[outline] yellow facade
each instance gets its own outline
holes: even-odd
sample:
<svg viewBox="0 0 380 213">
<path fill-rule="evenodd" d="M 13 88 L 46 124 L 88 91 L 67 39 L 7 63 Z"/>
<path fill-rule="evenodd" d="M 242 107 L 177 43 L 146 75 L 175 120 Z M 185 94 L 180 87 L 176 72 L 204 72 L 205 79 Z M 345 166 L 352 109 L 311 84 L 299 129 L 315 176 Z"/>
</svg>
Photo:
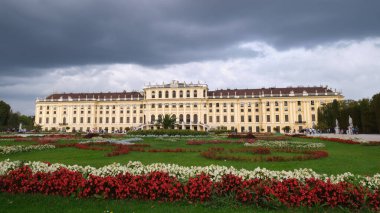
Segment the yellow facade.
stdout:
<svg viewBox="0 0 380 213">
<path fill-rule="evenodd" d="M 334 92 L 326 87 L 299 87 L 277 88 L 218 90 L 209 92 L 207 84 L 189 84 L 173 81 L 168 84 L 145 86 L 142 92 L 98 93 L 73 93 L 53 94 L 43 99 L 36 99 L 35 123 L 42 126 L 43 130 L 80 131 L 92 131 L 123 132 L 127 129 L 154 129 L 159 128 L 155 123 L 159 116 L 166 114 L 174 114 L 177 119 L 175 129 L 189 129 L 202 131 L 220 128 L 235 129 L 239 132 L 273 132 L 277 130 L 283 131 L 284 126 L 289 126 L 292 131 L 298 131 L 305 128 L 311 128 L 317 124 L 317 109 L 322 105 L 337 100 L 342 100 L 343 96 L 339 92 Z"/>
</svg>

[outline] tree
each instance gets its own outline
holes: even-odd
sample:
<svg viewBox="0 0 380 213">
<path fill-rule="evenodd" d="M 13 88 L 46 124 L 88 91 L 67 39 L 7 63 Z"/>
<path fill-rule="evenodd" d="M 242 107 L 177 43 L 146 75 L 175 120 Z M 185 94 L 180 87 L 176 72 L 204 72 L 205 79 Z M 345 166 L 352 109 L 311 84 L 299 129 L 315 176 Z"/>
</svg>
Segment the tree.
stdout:
<svg viewBox="0 0 380 213">
<path fill-rule="evenodd" d="M 286 126 L 282 128 L 283 131 L 287 133 L 289 133 L 291 129 L 290 126 Z"/>
<path fill-rule="evenodd" d="M 176 121 L 176 116 L 174 114 L 170 115 L 171 114 L 166 114 L 164 115 L 158 116 L 157 124 L 162 125 L 163 128 L 165 129 L 174 128 L 174 125 Z"/>
<path fill-rule="evenodd" d="M 10 105 L 9 105 L 3 101 L 0 101 L 0 127 L 2 126 L 6 126 L 8 122 L 9 117 L 11 113 L 11 109 Z"/>
<path fill-rule="evenodd" d="M 368 99 L 363 99 L 359 101 L 361 116 L 361 121 L 362 125 L 363 126 L 359 127 L 359 131 L 363 133 L 375 133 L 376 131 L 376 122 L 374 113 L 371 109 L 370 104 L 370 100 Z"/>
<path fill-rule="evenodd" d="M 380 133 L 380 93 L 377 93 L 379 94 L 375 94 L 372 98 L 371 103 L 371 108 L 375 116 L 376 125 L 377 129 L 377 133 Z"/>
</svg>

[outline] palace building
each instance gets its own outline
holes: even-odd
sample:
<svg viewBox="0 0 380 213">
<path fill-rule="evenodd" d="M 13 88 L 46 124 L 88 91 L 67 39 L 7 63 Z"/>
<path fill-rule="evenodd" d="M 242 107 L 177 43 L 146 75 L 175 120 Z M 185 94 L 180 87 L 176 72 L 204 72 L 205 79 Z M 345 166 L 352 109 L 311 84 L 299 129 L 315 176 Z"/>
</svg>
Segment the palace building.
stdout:
<svg viewBox="0 0 380 213">
<path fill-rule="evenodd" d="M 175 129 L 188 129 L 202 131 L 207 131 L 212 129 L 225 128 L 242 132 L 272 132 L 279 131 L 283 132 L 283 128 L 288 126 L 292 132 L 307 128 L 311 128 L 317 124 L 317 111 L 319 107 L 334 100 L 343 100 L 342 94 L 325 87 L 300 87 L 245 89 L 222 89 L 210 91 L 207 84 L 197 83 L 197 84 L 174 81 L 168 84 L 145 86 L 142 92 L 94 93 L 68 93 L 52 94 L 43 99 L 36 99 L 35 118 L 35 123 L 42 126 L 43 130 L 80 131 L 88 131 L 123 132 L 129 129 L 152 129 L 161 128 L 155 124 L 161 115 L 174 114 L 176 119 Z"/>
</svg>

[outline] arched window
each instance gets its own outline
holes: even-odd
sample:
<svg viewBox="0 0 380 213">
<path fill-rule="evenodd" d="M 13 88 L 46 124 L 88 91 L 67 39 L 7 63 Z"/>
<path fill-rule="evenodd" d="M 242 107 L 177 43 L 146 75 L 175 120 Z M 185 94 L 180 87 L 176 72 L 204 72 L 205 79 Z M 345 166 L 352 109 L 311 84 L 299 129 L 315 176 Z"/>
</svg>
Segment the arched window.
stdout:
<svg viewBox="0 0 380 213">
<path fill-rule="evenodd" d="M 190 98 L 190 90 L 187 90 L 186 93 L 186 97 L 189 98 Z"/>
<path fill-rule="evenodd" d="M 198 116 L 199 115 L 195 114 L 193 116 L 193 121 L 194 123 L 198 123 Z"/>
<path fill-rule="evenodd" d="M 190 116 L 191 118 L 190 114 L 187 114 L 186 117 L 186 123 L 190 123 Z"/>
<path fill-rule="evenodd" d="M 179 122 L 183 122 L 183 114 L 180 114 L 179 117 Z"/>
<path fill-rule="evenodd" d="M 162 91 L 159 91 L 158 96 L 158 98 L 162 98 Z"/>
<path fill-rule="evenodd" d="M 172 91 L 172 98 L 176 98 L 176 91 Z"/>
<path fill-rule="evenodd" d="M 154 123 L 155 121 L 155 115 L 151 115 L 151 123 Z"/>
<path fill-rule="evenodd" d="M 179 92 L 179 97 L 182 98 L 183 98 L 183 91 L 181 89 Z"/>
<path fill-rule="evenodd" d="M 162 119 L 162 115 L 158 115 L 158 120 L 161 121 Z"/>
<path fill-rule="evenodd" d="M 298 122 L 301 123 L 302 123 L 302 115 L 300 113 L 298 116 Z"/>
<path fill-rule="evenodd" d="M 194 90 L 193 93 L 193 97 L 196 98 L 197 96 L 197 90 Z"/>
<path fill-rule="evenodd" d="M 169 98 L 169 91 L 165 91 L 165 98 Z"/>
<path fill-rule="evenodd" d="M 152 91 L 151 98 L 153 98 L 154 100 L 155 96 L 155 91 Z"/>
</svg>

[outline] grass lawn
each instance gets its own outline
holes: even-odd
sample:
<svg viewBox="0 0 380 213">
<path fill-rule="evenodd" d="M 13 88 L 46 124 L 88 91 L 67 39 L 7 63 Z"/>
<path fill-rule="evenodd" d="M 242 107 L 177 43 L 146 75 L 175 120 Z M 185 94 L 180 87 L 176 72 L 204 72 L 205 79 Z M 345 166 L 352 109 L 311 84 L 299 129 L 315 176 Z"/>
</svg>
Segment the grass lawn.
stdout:
<svg viewBox="0 0 380 213">
<path fill-rule="evenodd" d="M 288 209 L 284 208 L 276 209 L 267 209 L 251 206 L 247 206 L 236 203 L 236 204 L 231 205 L 231 203 L 226 204 L 227 201 L 223 201 L 208 203 L 196 203 L 178 202 L 170 203 L 151 201 L 125 200 L 108 200 L 92 198 L 90 199 L 81 199 L 77 198 L 53 196 L 51 195 L 47 196 L 38 194 L 36 195 L 12 194 L 0 193 L 0 212 L 15 213 L 25 212 L 32 213 L 37 213 L 52 212 L 56 213 L 61 212 L 69 213 L 84 212 L 89 212 L 93 213 L 97 212 L 101 213 L 136 212 L 175 213 L 190 212 L 198 213 L 203 212 L 215 212 L 219 213 L 230 212 L 287 212 L 291 213 L 296 212 L 345 212 L 344 210 L 338 209 L 328 209 L 320 207 L 308 208 L 292 208 Z"/>
<path fill-rule="evenodd" d="M 304 141 L 324 143 L 330 156 L 324 159 L 301 161 L 275 162 L 258 162 L 236 161 L 213 160 L 202 157 L 199 152 L 167 153 L 135 152 L 130 152 L 129 154 L 111 157 L 104 157 L 108 151 L 102 151 L 84 150 L 71 147 L 48 150 L 18 153 L 0 156 L 0 160 L 9 159 L 13 160 L 40 161 L 48 161 L 53 163 L 57 162 L 67 164 L 91 165 L 97 167 L 103 166 L 114 162 L 125 163 L 129 161 L 140 161 L 145 164 L 158 163 L 156 162 L 167 163 L 172 163 L 187 166 L 205 166 L 213 164 L 231 166 L 238 168 L 253 169 L 260 167 L 275 170 L 291 170 L 301 168 L 310 168 L 319 173 L 334 174 L 340 174 L 346 172 L 350 172 L 355 174 L 370 175 L 380 172 L 380 146 L 369 146 L 345 144 L 323 141 L 316 139 L 291 138 L 295 141 Z M 144 138 L 144 143 L 150 144 L 152 149 L 166 149 L 183 148 L 199 150 L 205 150 L 210 147 L 238 148 L 242 148 L 243 144 L 222 144 L 186 145 L 187 139 L 176 139 L 170 138 L 166 139 L 158 138 Z M 0 141 L 1 145 L 19 144 L 22 142 L 14 142 Z M 59 143 L 66 143 L 64 140 Z"/>
<path fill-rule="evenodd" d="M 380 172 L 380 146 L 369 146 L 345 144 L 323 141 L 316 139 L 292 138 L 293 141 L 302 141 L 324 143 L 330 157 L 314 160 L 279 162 L 258 162 L 211 160 L 200 156 L 200 152 L 187 152 L 171 153 L 131 152 L 125 155 L 110 157 L 104 155 L 110 151 L 99 151 L 78 149 L 73 147 L 59 148 L 48 150 L 17 153 L 5 155 L 0 155 L 0 160 L 48 161 L 54 163 L 89 165 L 98 167 L 116 162 L 124 164 L 130 161 L 140 161 L 145 164 L 158 163 L 156 162 L 177 164 L 185 166 L 198 166 L 217 165 L 232 166 L 236 168 L 243 168 L 252 170 L 258 167 L 274 170 L 291 170 L 301 168 L 310 168 L 319 173 L 334 174 L 340 174 L 346 172 L 363 175 L 372 175 Z M 220 200 L 202 204 L 190 204 L 185 202 L 167 203 L 147 201 L 123 200 L 83 199 L 38 195 L 16 195 L 0 193 L 0 212 L 237 212 L 264 212 L 273 211 L 250 206 L 243 206 L 239 204 Z M 237 148 L 242 148 L 244 144 L 220 144 L 186 145 L 187 138 L 143 138 L 145 143 L 150 145 L 149 149 L 169 149 L 182 148 L 198 150 L 206 150 L 210 147 Z M 340 209 L 327 209 L 316 207 L 312 209 L 303 208 L 293 209 L 279 209 L 283 212 L 323 212 L 330 211 L 335 212 Z M 30 145 L 34 142 L 20 142 L 1 140 L 0 146 L 13 145 Z M 60 140 L 60 144 L 76 141 Z M 288 153 L 280 153 L 277 155 L 291 155 Z M 247 153 L 236 153 L 240 155 L 247 155 Z"/>
</svg>

